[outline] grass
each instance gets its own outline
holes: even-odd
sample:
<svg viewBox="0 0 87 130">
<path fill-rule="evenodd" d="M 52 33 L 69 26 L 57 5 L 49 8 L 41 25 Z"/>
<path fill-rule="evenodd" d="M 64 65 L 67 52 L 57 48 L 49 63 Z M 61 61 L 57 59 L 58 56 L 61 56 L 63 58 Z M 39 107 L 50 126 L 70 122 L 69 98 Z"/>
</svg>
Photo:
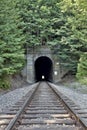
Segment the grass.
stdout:
<svg viewBox="0 0 87 130">
<path fill-rule="evenodd" d="M 87 85 L 87 77 L 83 77 L 82 79 L 79 79 L 79 82 L 84 85 Z"/>
<path fill-rule="evenodd" d="M 10 88 L 10 81 L 8 80 L 8 76 L 7 78 L 1 79 L 0 80 L 0 89 L 6 90 Z"/>
</svg>

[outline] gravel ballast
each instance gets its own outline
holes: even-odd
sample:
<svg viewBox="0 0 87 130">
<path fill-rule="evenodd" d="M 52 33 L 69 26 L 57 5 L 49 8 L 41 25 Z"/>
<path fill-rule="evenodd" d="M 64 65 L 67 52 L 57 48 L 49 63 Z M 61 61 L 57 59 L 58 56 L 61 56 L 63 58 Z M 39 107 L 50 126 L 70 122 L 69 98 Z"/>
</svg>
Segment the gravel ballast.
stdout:
<svg viewBox="0 0 87 130">
<path fill-rule="evenodd" d="M 29 86 L 17 89 L 14 90 L 0 96 L 0 113 L 4 111 L 6 109 L 11 108 L 11 106 L 15 104 L 17 102 L 24 96 L 34 87 L 37 85 L 35 84 L 33 85 L 29 85 Z"/>
<path fill-rule="evenodd" d="M 80 93 L 80 92 L 75 90 L 71 88 L 68 88 L 64 86 L 62 86 L 51 84 L 62 93 L 69 98 L 76 104 L 79 106 L 80 106 L 80 108 L 87 110 L 87 94 Z"/>
<path fill-rule="evenodd" d="M 13 91 L 11 91 L 7 93 L 0 96 L 0 113 L 4 111 L 4 110 L 9 108 L 17 102 L 31 90 L 35 85 L 29 85 L 29 86 L 17 89 L 16 89 Z M 67 88 L 63 86 L 58 85 L 54 85 L 54 87 L 55 87 L 62 93 L 66 96 L 70 98 L 74 103 L 75 101 L 75 105 L 76 104 L 82 108 L 82 109 L 87 110 L 87 94 L 80 93 L 70 88 Z"/>
</svg>

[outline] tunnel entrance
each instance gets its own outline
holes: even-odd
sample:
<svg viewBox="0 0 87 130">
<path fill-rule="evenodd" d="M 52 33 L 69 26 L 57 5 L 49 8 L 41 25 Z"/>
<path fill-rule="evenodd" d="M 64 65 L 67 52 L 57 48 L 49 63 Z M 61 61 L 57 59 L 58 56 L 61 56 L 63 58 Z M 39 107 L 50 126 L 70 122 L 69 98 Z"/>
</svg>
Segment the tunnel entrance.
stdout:
<svg viewBox="0 0 87 130">
<path fill-rule="evenodd" d="M 35 81 L 40 81 L 44 80 L 47 81 L 51 81 L 52 83 L 53 79 L 53 65 L 52 61 L 49 57 L 45 56 L 43 56 L 39 57 L 37 60 L 36 58 L 35 65 Z"/>
</svg>

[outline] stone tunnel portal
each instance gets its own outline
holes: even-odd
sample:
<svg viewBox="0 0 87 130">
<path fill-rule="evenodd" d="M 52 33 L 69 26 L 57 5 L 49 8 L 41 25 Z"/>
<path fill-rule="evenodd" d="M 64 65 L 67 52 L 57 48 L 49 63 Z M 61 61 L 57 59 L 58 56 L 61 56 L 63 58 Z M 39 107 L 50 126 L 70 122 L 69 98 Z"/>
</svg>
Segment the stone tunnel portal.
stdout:
<svg viewBox="0 0 87 130">
<path fill-rule="evenodd" d="M 42 56 L 36 59 L 34 67 L 35 67 L 35 81 L 37 82 L 38 81 L 42 81 L 43 80 L 52 82 L 53 80 L 53 65 L 52 61 L 49 57 L 45 56 Z"/>
</svg>

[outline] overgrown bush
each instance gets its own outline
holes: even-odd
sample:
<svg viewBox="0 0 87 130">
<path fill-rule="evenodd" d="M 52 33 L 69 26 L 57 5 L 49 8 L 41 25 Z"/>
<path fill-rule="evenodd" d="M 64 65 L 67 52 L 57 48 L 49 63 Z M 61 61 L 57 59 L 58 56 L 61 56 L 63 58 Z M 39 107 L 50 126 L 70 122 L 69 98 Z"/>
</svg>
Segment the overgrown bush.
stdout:
<svg viewBox="0 0 87 130">
<path fill-rule="evenodd" d="M 3 77 L 5 78 L 0 78 L 0 89 L 9 89 L 11 85 L 10 82 L 9 78 L 7 77 Z"/>
<path fill-rule="evenodd" d="M 80 59 L 79 62 L 77 70 L 77 72 L 76 76 L 79 81 L 84 84 L 87 84 L 87 52 L 83 53 L 85 54 L 82 54 Z"/>
<path fill-rule="evenodd" d="M 87 85 L 87 77 L 83 77 L 85 78 L 80 79 L 80 82 L 83 84 Z"/>
</svg>

